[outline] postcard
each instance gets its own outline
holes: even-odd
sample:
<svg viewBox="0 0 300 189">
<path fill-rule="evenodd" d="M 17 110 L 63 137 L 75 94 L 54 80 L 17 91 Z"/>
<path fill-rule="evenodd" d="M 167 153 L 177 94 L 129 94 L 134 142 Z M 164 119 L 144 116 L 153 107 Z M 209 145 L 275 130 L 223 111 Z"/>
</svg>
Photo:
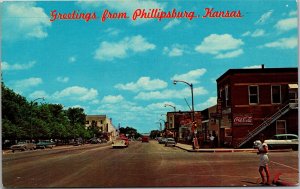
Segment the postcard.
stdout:
<svg viewBox="0 0 300 189">
<path fill-rule="evenodd" d="M 296 186 L 299 182 L 298 137 L 298 2 L 294 0 L 169 0 L 92 0 L 72 1 L 52 0 L 30 1 L 5 1 L 1 1 L 1 88 L 2 116 L 1 120 L 2 140 L 2 186 L 7 188 L 80 188 L 171 187 L 227 187 Z"/>
</svg>

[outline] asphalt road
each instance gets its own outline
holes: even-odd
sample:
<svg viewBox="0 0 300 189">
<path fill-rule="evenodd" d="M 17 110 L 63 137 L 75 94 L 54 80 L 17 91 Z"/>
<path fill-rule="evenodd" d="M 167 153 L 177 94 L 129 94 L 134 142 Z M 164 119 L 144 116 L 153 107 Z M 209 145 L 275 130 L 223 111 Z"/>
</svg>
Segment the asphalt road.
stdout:
<svg viewBox="0 0 300 189">
<path fill-rule="evenodd" d="M 18 187 L 80 187 L 84 188 L 97 187 L 170 187 L 184 186 L 186 187 L 193 186 L 258 186 L 259 179 L 258 166 L 258 157 L 255 153 L 243 152 L 203 153 L 194 153 L 185 151 L 175 147 L 167 147 L 154 141 L 150 141 L 149 143 L 131 142 L 129 148 L 119 149 L 114 149 L 109 145 L 87 145 L 69 148 L 40 150 L 32 151 L 2 154 L 2 182 L 4 186 L 9 188 Z M 299 173 L 298 169 L 298 152 L 276 152 L 269 154 L 270 161 L 270 168 L 272 177 L 277 173 L 283 173 L 280 178 L 293 183 L 298 182 Z"/>
</svg>

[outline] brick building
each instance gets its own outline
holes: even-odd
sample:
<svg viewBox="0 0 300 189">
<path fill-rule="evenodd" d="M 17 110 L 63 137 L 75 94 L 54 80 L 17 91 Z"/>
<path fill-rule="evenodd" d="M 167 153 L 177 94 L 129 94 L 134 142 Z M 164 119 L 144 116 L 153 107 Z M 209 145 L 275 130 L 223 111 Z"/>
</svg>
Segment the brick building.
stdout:
<svg viewBox="0 0 300 189">
<path fill-rule="evenodd" d="M 195 131 L 195 129 L 199 128 L 201 125 L 201 112 L 199 111 L 195 111 L 194 114 L 194 122 L 196 123 L 197 127 L 197 128 L 193 128 L 192 125 L 193 127 L 192 121 L 193 123 L 192 111 L 179 111 L 177 112 L 167 112 L 166 119 L 167 119 L 166 126 L 166 135 L 169 137 L 174 137 L 177 141 L 187 143 L 191 143 L 192 138 L 193 134 Z"/>
<path fill-rule="evenodd" d="M 265 68 L 262 64 L 262 68 L 256 69 L 230 69 L 217 79 L 218 100 L 221 102 L 221 107 L 220 140 L 220 144 L 236 147 L 251 146 L 253 141 L 258 139 L 258 133 L 264 133 L 267 137 L 271 137 L 276 134 L 285 133 L 298 134 L 298 68 Z"/>
</svg>

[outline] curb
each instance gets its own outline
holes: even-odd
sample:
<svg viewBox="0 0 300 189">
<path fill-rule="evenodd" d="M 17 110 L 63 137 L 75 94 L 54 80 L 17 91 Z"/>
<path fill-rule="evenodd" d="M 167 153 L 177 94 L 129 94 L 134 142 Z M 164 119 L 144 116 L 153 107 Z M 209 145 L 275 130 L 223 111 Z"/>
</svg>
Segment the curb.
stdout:
<svg viewBox="0 0 300 189">
<path fill-rule="evenodd" d="M 189 149 L 185 147 L 176 145 L 176 147 L 184 150 L 188 152 L 197 152 L 212 153 L 233 152 L 243 152 L 256 153 L 257 151 L 257 149 L 216 149 L 218 148 L 214 149 Z M 269 152 L 290 152 L 294 150 L 291 149 L 280 149 L 276 150 L 269 150 Z"/>
</svg>

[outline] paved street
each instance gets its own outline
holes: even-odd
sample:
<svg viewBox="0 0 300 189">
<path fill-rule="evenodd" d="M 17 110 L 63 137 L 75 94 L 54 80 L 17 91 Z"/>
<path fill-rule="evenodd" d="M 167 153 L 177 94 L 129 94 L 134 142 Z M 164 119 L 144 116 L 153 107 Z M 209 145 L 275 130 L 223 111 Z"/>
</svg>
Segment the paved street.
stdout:
<svg viewBox="0 0 300 189">
<path fill-rule="evenodd" d="M 194 153 L 175 147 L 165 147 L 155 141 L 150 141 L 149 143 L 131 142 L 129 148 L 119 149 L 112 149 L 110 145 L 95 145 L 73 146 L 69 148 L 60 148 L 12 153 L 5 153 L 2 157 L 3 161 L 2 166 L 3 183 L 5 187 L 86 187 L 145 187 L 149 186 L 153 187 L 176 186 L 257 186 L 259 176 L 258 169 L 258 157 L 256 153 L 250 152 Z M 282 173 L 281 179 L 291 182 L 298 182 L 298 151 L 292 151 L 290 152 L 273 152 L 269 153 L 271 175 L 273 176 L 277 173 Z"/>
</svg>

